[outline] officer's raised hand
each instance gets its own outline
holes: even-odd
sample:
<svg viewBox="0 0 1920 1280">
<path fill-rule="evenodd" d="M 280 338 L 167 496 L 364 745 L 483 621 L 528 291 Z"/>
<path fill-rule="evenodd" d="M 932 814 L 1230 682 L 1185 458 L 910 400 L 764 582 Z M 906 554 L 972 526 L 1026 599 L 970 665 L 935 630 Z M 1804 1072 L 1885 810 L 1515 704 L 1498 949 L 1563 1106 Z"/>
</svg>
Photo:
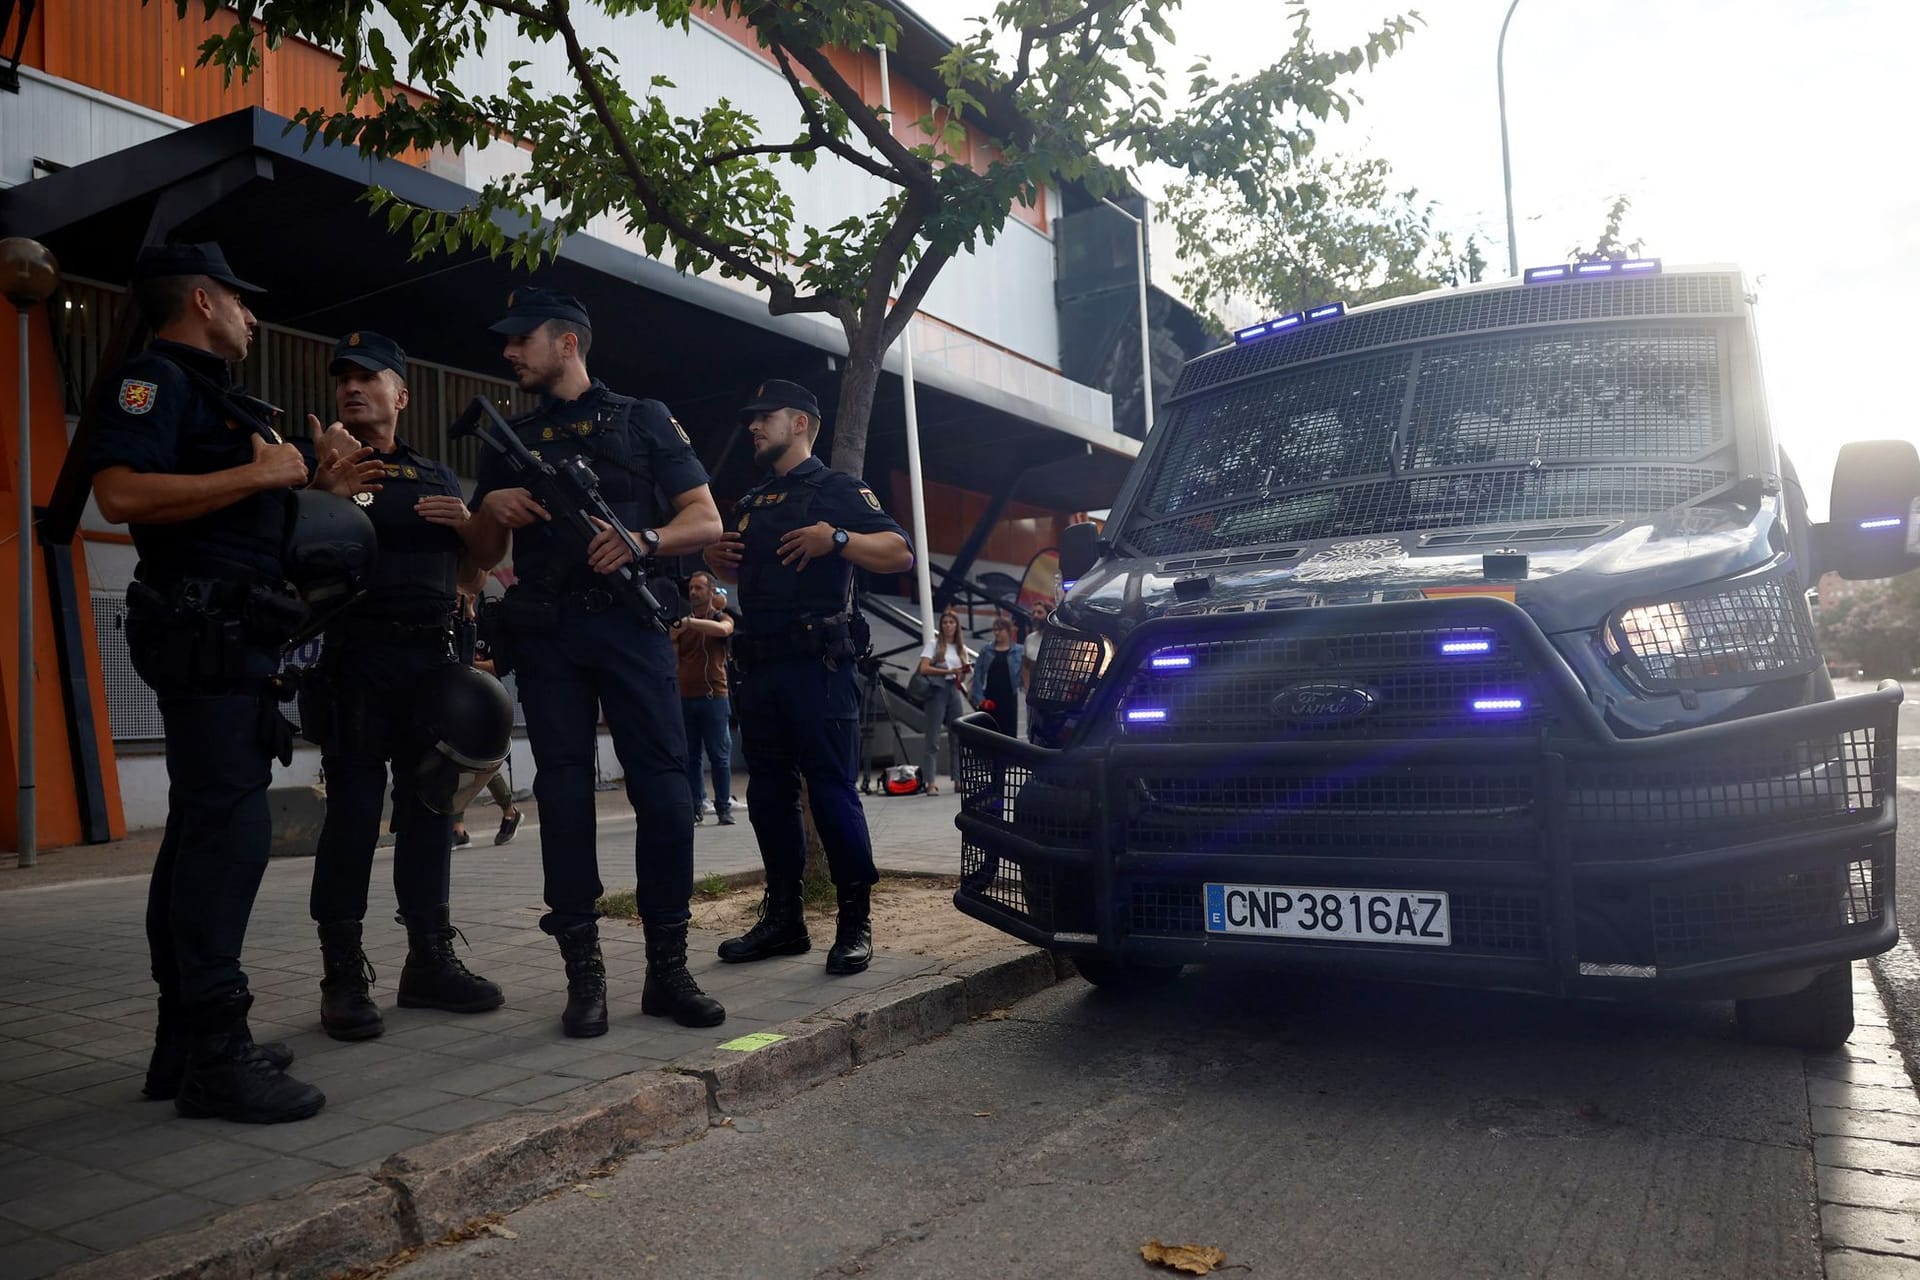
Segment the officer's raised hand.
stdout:
<svg viewBox="0 0 1920 1280">
<path fill-rule="evenodd" d="M 550 516 L 525 487 L 494 489 L 482 500 L 480 513 L 501 526 L 510 529 L 525 527 L 539 521 L 550 521 Z"/>
<path fill-rule="evenodd" d="M 835 553 L 834 526 L 823 521 L 789 531 L 781 539 L 777 553 L 782 563 L 803 571 L 812 561 L 829 557 Z"/>
<path fill-rule="evenodd" d="M 311 483 L 313 487 L 344 497 L 379 491 L 382 487 L 377 481 L 385 474 L 384 465 L 374 459 L 375 449 L 364 446 L 338 421 L 324 430 L 317 416 L 308 414 L 308 422 L 312 446 L 316 463 Z"/>
<path fill-rule="evenodd" d="M 270 444 L 261 436 L 255 435 L 253 439 L 253 457 L 251 463 L 257 483 L 262 490 L 297 487 L 307 482 L 307 464 L 296 447 L 285 442 Z"/>
</svg>

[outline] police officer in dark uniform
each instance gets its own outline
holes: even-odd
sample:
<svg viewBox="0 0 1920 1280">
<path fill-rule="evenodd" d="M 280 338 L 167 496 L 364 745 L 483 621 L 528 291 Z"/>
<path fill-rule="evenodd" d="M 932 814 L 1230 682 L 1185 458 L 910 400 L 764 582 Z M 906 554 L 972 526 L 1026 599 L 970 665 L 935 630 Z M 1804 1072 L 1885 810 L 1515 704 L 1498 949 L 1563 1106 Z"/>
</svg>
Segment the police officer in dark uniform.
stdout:
<svg viewBox="0 0 1920 1280">
<path fill-rule="evenodd" d="M 693 838 L 675 654 L 671 640 L 614 599 L 604 577 L 632 559 L 623 541 L 606 529 L 583 552 L 524 488 L 513 486 L 507 466 L 490 452 L 481 461 L 475 499 L 476 525 L 486 531 L 469 542 L 476 565 L 488 569 L 504 555 L 511 535 L 516 582 L 500 605 L 495 657 L 515 670 L 534 762 L 547 911 L 540 926 L 558 941 L 568 974 L 568 1000 L 561 1023 L 567 1036 L 598 1036 L 607 1030 L 605 975 L 598 942 L 596 902 L 602 892 L 595 846 L 594 750 L 597 721 L 604 712 L 637 819 L 636 900 L 646 937 L 647 970 L 640 1010 L 691 1026 L 715 1026 L 726 1016 L 720 1003 L 702 993 L 686 966 Z M 545 395 L 541 407 L 512 424 L 524 442 L 549 463 L 582 456 L 597 475 L 603 496 L 634 538 L 651 554 L 686 555 L 714 540 L 722 528 L 703 470 L 684 432 L 662 403 L 619 396 L 586 372 L 592 333 L 587 311 L 576 299 L 549 289 L 526 287 L 509 295 L 507 315 L 493 326 L 522 388 Z"/>
<path fill-rule="evenodd" d="M 419 727 L 431 717 L 421 699 L 432 694 L 444 669 L 455 664 L 456 591 L 472 521 L 454 472 L 397 437 L 398 416 L 408 402 L 406 354 L 394 340 L 363 329 L 339 339 L 331 363 L 338 419 L 356 443 L 370 448 L 383 473 L 377 490 L 357 497 L 376 528 L 381 553 L 364 596 L 327 628 L 322 656 L 302 693 L 303 733 L 322 745 L 328 804 L 314 864 L 310 906 L 322 947 L 321 1015 L 323 1028 L 336 1040 L 361 1040 L 382 1034 L 382 1018 L 368 991 L 374 973 L 362 949 L 362 927 L 388 776 L 392 764 L 395 896 L 410 945 L 398 985 L 399 1006 L 467 1013 L 495 1010 L 505 1000 L 499 987 L 469 971 L 453 951 L 449 901 L 453 817 L 430 809 L 419 793 L 416 766 L 425 746 Z"/>
<path fill-rule="evenodd" d="M 271 761 L 291 752 L 291 727 L 279 711 L 273 683 L 283 645 L 305 621 L 306 608 L 287 582 L 298 489 L 310 483 L 308 463 L 270 425 L 275 411 L 231 383 L 228 364 L 245 358 L 256 322 L 243 296 L 258 290 L 233 274 L 217 244 L 148 247 L 137 258 L 132 289 L 156 339 L 105 380 L 88 457 L 99 507 L 107 520 L 128 523 L 140 561 L 128 593 L 127 640 L 134 668 L 159 697 L 170 783 L 168 820 L 151 879 L 146 928 L 160 1003 L 156 1046 L 144 1087 L 148 1096 L 174 1099 L 178 1113 L 266 1124 L 307 1118 L 325 1104 L 321 1092 L 285 1073 L 290 1057 L 282 1047 L 253 1044 L 245 1019 L 252 1000 L 239 962 L 246 926 L 269 857 Z M 336 452 L 316 481 L 337 494 L 355 492 L 366 458 L 357 452 Z"/>
<path fill-rule="evenodd" d="M 825 968 L 833 975 L 866 970 L 871 958 L 870 887 L 877 878 L 870 839 L 855 784 L 860 690 L 854 661 L 866 651 L 864 623 L 854 609 L 854 569 L 898 574 L 914 564 L 911 542 L 868 487 L 853 477 L 830 469 L 810 453 L 822 421 L 816 397 L 800 384 L 769 379 L 740 412 L 754 442 L 754 461 L 772 473 L 736 503 L 734 529 L 704 555 L 709 567 L 737 584 L 744 629 L 733 642 L 741 677 L 738 704 L 749 779 L 748 807 L 768 879 L 761 919 L 744 935 L 721 944 L 720 959 L 738 963 L 807 952 L 811 946 L 800 901 L 806 847 L 799 809 L 802 777 L 838 894 L 837 931 Z"/>
</svg>

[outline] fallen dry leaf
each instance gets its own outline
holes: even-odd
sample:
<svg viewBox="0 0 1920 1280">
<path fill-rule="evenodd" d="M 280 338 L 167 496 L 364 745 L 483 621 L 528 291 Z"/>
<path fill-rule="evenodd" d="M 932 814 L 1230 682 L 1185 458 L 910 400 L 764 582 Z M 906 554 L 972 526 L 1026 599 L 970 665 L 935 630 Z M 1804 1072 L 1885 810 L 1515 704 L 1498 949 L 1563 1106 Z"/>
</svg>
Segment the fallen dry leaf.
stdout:
<svg viewBox="0 0 1920 1280">
<path fill-rule="evenodd" d="M 976 1118 L 984 1118 L 989 1117 L 993 1114 L 989 1111 L 977 1111 L 971 1114 Z"/>
<path fill-rule="evenodd" d="M 499 1223 L 489 1222 L 482 1227 L 482 1232 L 487 1235 L 508 1240 L 515 1240 L 519 1238 L 517 1232 Z"/>
<path fill-rule="evenodd" d="M 1009 1010 L 1004 1008 L 997 1008 L 984 1015 L 987 1020 L 1005 1020 L 1009 1015 Z"/>
<path fill-rule="evenodd" d="M 1226 1263 L 1227 1255 L 1217 1247 L 1186 1244 L 1167 1245 L 1155 1238 L 1140 1248 L 1143 1260 L 1183 1273 L 1206 1276 Z"/>
</svg>

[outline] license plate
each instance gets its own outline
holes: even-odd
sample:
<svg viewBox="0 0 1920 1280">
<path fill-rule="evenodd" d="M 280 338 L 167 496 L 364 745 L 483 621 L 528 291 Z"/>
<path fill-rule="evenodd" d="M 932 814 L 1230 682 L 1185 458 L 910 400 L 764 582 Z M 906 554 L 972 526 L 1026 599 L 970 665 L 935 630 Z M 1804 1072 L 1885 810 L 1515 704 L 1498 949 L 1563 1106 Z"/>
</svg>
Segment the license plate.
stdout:
<svg viewBox="0 0 1920 1280">
<path fill-rule="evenodd" d="M 1372 890 L 1301 886 L 1206 884 L 1206 922 L 1207 933 L 1440 946 L 1451 945 L 1448 895 L 1441 891 Z"/>
</svg>

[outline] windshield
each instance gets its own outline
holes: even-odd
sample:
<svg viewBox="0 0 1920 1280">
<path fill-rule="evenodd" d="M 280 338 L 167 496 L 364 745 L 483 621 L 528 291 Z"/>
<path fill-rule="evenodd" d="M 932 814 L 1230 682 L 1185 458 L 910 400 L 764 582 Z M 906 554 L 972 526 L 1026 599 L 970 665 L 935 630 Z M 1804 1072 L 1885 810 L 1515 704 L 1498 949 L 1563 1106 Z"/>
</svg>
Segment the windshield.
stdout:
<svg viewBox="0 0 1920 1280">
<path fill-rule="evenodd" d="M 1275 542 L 1538 521 L 1613 519 L 1656 512 L 1694 500 L 1734 478 L 1724 380 L 1723 327 L 1710 323 L 1640 322 L 1524 331 L 1294 365 L 1183 400 L 1162 429 L 1170 433 L 1124 534 L 1125 543 L 1149 555 Z"/>
</svg>

